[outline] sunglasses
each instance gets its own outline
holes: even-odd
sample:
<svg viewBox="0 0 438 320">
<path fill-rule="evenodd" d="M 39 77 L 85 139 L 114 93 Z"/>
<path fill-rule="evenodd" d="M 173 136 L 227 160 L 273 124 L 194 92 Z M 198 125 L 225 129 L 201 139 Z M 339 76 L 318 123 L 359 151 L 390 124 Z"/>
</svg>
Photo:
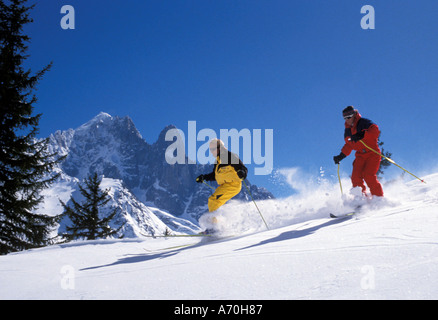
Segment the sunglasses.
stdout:
<svg viewBox="0 0 438 320">
<path fill-rule="evenodd" d="M 352 115 L 347 115 L 343 117 L 345 121 L 346 120 L 350 119 L 355 116 L 353 115 L 355 114 L 350 114 Z"/>
</svg>

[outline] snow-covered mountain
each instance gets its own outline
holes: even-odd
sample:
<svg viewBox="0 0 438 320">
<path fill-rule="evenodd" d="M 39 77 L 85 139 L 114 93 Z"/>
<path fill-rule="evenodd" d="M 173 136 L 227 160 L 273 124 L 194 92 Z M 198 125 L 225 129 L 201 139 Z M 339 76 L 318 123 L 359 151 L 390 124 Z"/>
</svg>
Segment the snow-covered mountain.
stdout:
<svg viewBox="0 0 438 320">
<path fill-rule="evenodd" d="M 386 199 L 375 201 L 365 200 L 361 213 L 350 219 L 329 219 L 328 213 L 350 210 L 344 206 L 350 195 L 340 198 L 338 183 L 324 184 L 284 199 L 258 201 L 271 230 L 266 230 L 261 220 L 248 203 L 222 209 L 220 223 L 226 225 L 229 233 L 234 232 L 235 237 L 214 241 L 195 238 L 146 238 L 86 241 L 58 245 L 0 256 L 0 299 L 188 299 L 192 300 L 217 299 L 438 299 L 438 173 L 423 177 L 427 183 L 396 181 L 384 185 Z M 69 190 L 59 190 L 61 195 Z"/>
<path fill-rule="evenodd" d="M 109 178 L 103 178 L 101 185 L 102 190 L 109 189 L 109 195 L 111 199 L 101 210 L 102 217 L 106 216 L 116 208 L 119 210 L 110 225 L 115 229 L 123 225 L 122 229 L 119 231 L 119 235 L 128 238 L 140 237 L 145 234 L 152 235 L 161 235 L 170 230 L 180 233 L 192 233 L 198 231 L 199 227 L 195 224 L 185 219 L 179 218 L 157 208 L 147 206 L 138 200 L 126 187 L 121 180 Z M 61 173 L 60 178 L 49 188 L 43 191 L 44 201 L 38 210 L 39 212 L 52 215 L 60 214 L 64 211 L 59 201 L 60 200 L 67 204 L 72 195 L 79 202 L 83 200 L 82 196 L 79 191 L 78 185 L 81 181 L 78 179 Z M 65 216 L 60 222 L 58 229 L 54 231 L 53 237 L 59 232 L 64 232 L 66 228 L 72 222 Z"/>
<path fill-rule="evenodd" d="M 48 211 L 48 208 L 54 208 L 59 213 L 59 206 L 49 204 L 52 200 L 56 203 L 57 193 L 52 191 L 57 189 L 78 190 L 76 184 L 94 172 L 104 176 L 104 184 L 112 189 L 113 200 L 108 205 L 108 210 L 115 206 L 121 208 L 121 213 L 116 220 L 120 223 L 127 222 L 122 234 L 129 237 L 138 236 L 141 232 L 150 234 L 161 233 L 167 225 L 171 230 L 181 232 L 196 231 L 198 218 L 207 211 L 207 200 L 212 191 L 207 187 L 196 183 L 195 179 L 199 174 L 211 171 L 213 166 L 169 164 L 165 161 L 165 151 L 172 142 L 165 141 L 165 133 L 175 126 L 168 126 L 160 133 L 157 141 L 151 144 L 145 141 L 129 117 L 119 118 L 102 112 L 96 117 L 74 130 L 58 131 L 50 136 L 50 144 L 49 151 L 68 156 L 58 169 L 62 172 L 61 179 L 46 191 L 46 202 L 42 210 Z M 249 183 L 251 191 L 256 199 L 269 199 L 274 197 L 270 192 Z M 245 189 L 235 199 L 250 200 Z M 69 201 L 69 192 L 65 192 L 63 201 Z"/>
</svg>

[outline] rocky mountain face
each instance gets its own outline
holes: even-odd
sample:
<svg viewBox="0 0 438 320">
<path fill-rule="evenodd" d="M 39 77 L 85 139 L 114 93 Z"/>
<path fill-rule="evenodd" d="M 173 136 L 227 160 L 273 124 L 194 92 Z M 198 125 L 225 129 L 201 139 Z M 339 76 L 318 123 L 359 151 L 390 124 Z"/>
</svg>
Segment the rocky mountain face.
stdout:
<svg viewBox="0 0 438 320">
<path fill-rule="evenodd" d="M 113 117 L 105 113 L 101 113 L 75 130 L 58 131 L 50 136 L 50 145 L 51 151 L 67 156 L 60 168 L 65 175 L 81 180 L 96 172 L 104 177 L 119 180 L 123 183 L 124 188 L 135 196 L 135 200 L 148 207 L 158 208 L 160 212 L 165 211 L 176 217 L 187 219 L 196 223 L 201 215 L 207 211 L 207 199 L 211 194 L 212 190 L 206 186 L 195 182 L 196 177 L 202 173 L 212 172 L 213 165 L 185 164 L 168 164 L 165 159 L 165 151 L 172 142 L 165 141 L 165 133 L 175 126 L 168 126 L 161 132 L 156 142 L 152 144 L 147 143 L 142 137 L 129 117 Z M 252 185 L 247 182 L 255 199 L 270 199 L 274 196 L 265 189 Z M 251 200 L 246 190 L 242 187 L 242 192 L 235 198 Z"/>
</svg>

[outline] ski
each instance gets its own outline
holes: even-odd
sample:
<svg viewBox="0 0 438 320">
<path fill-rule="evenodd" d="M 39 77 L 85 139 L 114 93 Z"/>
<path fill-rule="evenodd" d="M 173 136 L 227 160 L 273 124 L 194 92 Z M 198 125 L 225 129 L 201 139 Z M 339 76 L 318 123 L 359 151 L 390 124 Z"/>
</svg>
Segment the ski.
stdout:
<svg viewBox="0 0 438 320">
<path fill-rule="evenodd" d="M 145 248 L 143 249 L 146 251 L 150 253 L 165 251 L 169 250 L 173 250 L 180 249 L 196 245 L 196 243 L 194 244 L 188 244 L 176 246 L 169 247 L 158 249 L 153 250 L 149 250 Z"/>
<path fill-rule="evenodd" d="M 351 217 L 357 213 L 355 212 L 351 212 L 349 213 L 337 215 L 333 215 L 335 214 L 330 213 L 330 218 L 337 219 Z"/>
</svg>

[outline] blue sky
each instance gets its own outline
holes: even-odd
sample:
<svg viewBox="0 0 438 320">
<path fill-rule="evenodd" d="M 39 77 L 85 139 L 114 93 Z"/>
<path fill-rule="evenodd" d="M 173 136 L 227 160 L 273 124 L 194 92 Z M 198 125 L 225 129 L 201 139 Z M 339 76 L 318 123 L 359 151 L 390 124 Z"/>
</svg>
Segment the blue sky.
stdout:
<svg viewBox="0 0 438 320">
<path fill-rule="evenodd" d="M 83 0 L 39 1 L 32 15 L 35 21 L 25 31 L 32 37 L 27 65 L 36 71 L 52 60 L 54 66 L 38 86 L 36 112 L 42 112 L 40 136 L 46 136 L 55 131 L 78 127 L 102 111 L 119 116 L 129 115 L 145 139 L 152 144 L 166 125 L 173 124 L 187 133 L 188 121 L 196 121 L 198 130 L 209 127 L 219 133 L 219 129 L 274 129 L 274 168 L 298 167 L 311 177 L 317 177 L 322 165 L 328 176 L 337 174 L 332 158 L 342 148 L 344 124 L 340 112 L 348 105 L 355 105 L 363 116 L 371 119 L 380 126 L 386 149 L 392 153 L 395 161 L 416 173 L 438 168 L 438 146 L 435 130 L 438 117 L 438 2 L 434 0 L 379 1 L 359 0 L 272 0 L 268 1 L 250 0 L 164 0 L 88 1 Z M 60 27 L 61 7 L 68 4 L 75 8 L 76 30 L 64 30 Z M 359 24 L 363 16 L 360 12 L 363 5 L 375 6 L 376 30 L 363 30 Z M 274 177 L 249 175 L 250 180 L 281 195 L 291 190 L 282 190 Z M 343 175 L 348 176 L 354 156 L 350 155 L 341 165 Z M 389 170 L 395 174 L 401 173 L 398 168 Z"/>
</svg>

